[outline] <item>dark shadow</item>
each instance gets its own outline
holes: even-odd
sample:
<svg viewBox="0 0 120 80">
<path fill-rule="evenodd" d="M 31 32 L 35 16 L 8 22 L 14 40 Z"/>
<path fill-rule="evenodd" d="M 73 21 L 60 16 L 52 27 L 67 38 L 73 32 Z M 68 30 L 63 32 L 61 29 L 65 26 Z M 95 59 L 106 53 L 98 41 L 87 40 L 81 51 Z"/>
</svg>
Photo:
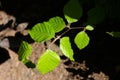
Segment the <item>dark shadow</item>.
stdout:
<svg viewBox="0 0 120 80">
<path fill-rule="evenodd" d="M 67 71 L 71 73 L 72 73 L 73 76 L 78 75 L 79 75 L 87 79 L 88 78 L 88 74 L 89 72 L 88 71 L 84 71 L 80 69 L 77 69 L 77 70 L 74 68 L 66 68 Z"/>
<path fill-rule="evenodd" d="M 3 25 L 0 25 L 0 31 L 4 30 L 5 29 L 7 28 Z"/>
<path fill-rule="evenodd" d="M 30 0 L 32 1 L 28 0 L 23 0 L 11 1 L 1 0 L 2 7 L 2 11 L 3 10 L 9 14 L 10 14 L 16 17 L 17 23 L 28 22 L 29 22 L 31 26 L 29 26 L 30 28 L 37 23 L 41 22 L 46 21 L 52 17 L 57 16 L 63 16 L 63 9 L 64 5 L 69 1 L 67 0 L 51 0 L 53 1 L 49 0 Z"/>
<path fill-rule="evenodd" d="M 13 20 L 9 20 L 11 21 L 7 21 L 9 22 L 4 25 L 0 25 L 0 31 L 5 30 L 7 28 L 13 27 L 12 26 Z"/>
<path fill-rule="evenodd" d="M 25 65 L 29 68 L 35 68 L 36 66 L 32 61 L 28 61 Z"/>
<path fill-rule="evenodd" d="M 60 57 L 62 60 L 66 60 L 68 58 L 66 56 L 62 55 Z"/>
<path fill-rule="evenodd" d="M 78 62 L 71 62 L 70 60 L 66 60 L 64 63 L 67 67 L 66 67 L 66 70 L 71 74 L 71 76 L 75 77 L 75 76 L 78 76 L 78 75 L 84 77 L 85 80 L 90 79 L 91 80 L 90 78 L 88 78 L 88 75 L 91 74 L 92 72 L 90 72 L 90 70 L 87 70 L 87 69 L 83 69 L 83 67 L 80 66 L 81 63 Z M 86 68 L 84 67 L 84 68 Z"/>
<path fill-rule="evenodd" d="M 6 39 L 4 38 L 8 39 L 8 41 L 10 48 L 11 49 L 16 52 L 18 52 L 20 46 L 23 40 L 24 41 L 25 41 L 29 43 L 33 43 L 34 42 L 32 38 L 31 40 L 31 37 L 28 35 L 25 36 L 18 32 L 19 33 L 15 33 L 17 34 L 13 37 L 14 36 L 10 36 L 3 38 Z"/>
<path fill-rule="evenodd" d="M 0 48 L 0 65 L 9 59 L 10 59 L 10 57 L 8 53 L 8 51 L 3 48 Z"/>
<path fill-rule="evenodd" d="M 103 28 L 101 29 L 100 27 L 96 27 L 96 29 L 92 32 L 88 32 L 90 38 L 90 42 L 88 46 L 84 49 L 77 52 L 75 52 L 74 59 L 75 57 L 76 61 L 80 62 L 84 60 L 86 61 L 86 65 L 90 68 L 90 72 L 94 72 L 98 71 L 97 72 L 101 71 L 103 72 L 110 77 L 110 80 L 118 80 L 120 79 L 119 75 L 120 77 L 120 70 L 117 69 L 118 66 L 119 68 L 120 62 L 120 54 L 119 56 L 120 50 L 120 38 L 115 38 L 105 33 L 107 31 Z M 77 47 L 76 50 L 74 48 L 74 52 L 75 51 L 77 51 Z"/>
</svg>

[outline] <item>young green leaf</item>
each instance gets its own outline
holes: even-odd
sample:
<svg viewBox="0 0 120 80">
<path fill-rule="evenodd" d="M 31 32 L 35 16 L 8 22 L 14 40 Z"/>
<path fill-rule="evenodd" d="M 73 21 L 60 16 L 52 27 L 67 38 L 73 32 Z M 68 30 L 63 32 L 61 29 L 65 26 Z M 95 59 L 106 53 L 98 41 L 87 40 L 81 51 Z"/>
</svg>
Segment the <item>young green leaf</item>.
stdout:
<svg viewBox="0 0 120 80">
<path fill-rule="evenodd" d="M 90 25 L 87 25 L 86 27 L 86 31 L 87 30 L 91 31 L 95 29 Z"/>
<path fill-rule="evenodd" d="M 49 20 L 48 24 L 52 27 L 53 27 L 53 28 L 55 32 L 59 32 L 63 30 L 66 26 L 64 20 L 60 17 L 56 16 L 58 17 L 54 17 Z"/>
<path fill-rule="evenodd" d="M 42 23 L 39 23 L 34 26 L 29 32 L 29 33 L 33 40 L 35 40 L 37 42 L 42 42 L 50 39 L 54 37 L 55 33 L 52 27 L 50 26 L 48 26 L 50 25 L 46 22 Z"/>
<path fill-rule="evenodd" d="M 111 35 L 111 36 L 116 38 L 120 38 L 120 32 L 115 32 L 111 31 L 113 32 L 105 32 L 110 35 Z"/>
<path fill-rule="evenodd" d="M 23 41 L 20 47 L 18 52 L 19 60 L 23 62 L 24 63 L 28 62 L 27 61 L 27 60 L 32 52 L 32 49 L 31 44 L 30 46 L 27 42 Z"/>
<path fill-rule="evenodd" d="M 71 23 L 79 21 L 78 20 L 82 15 L 82 8 L 79 3 L 79 0 L 71 0 L 65 5 L 64 9 L 63 13 L 64 11 L 64 15 L 68 23 Z"/>
<path fill-rule="evenodd" d="M 64 38 L 60 39 L 60 48 L 64 55 L 70 59 L 70 60 L 74 61 L 73 55 L 74 53 L 71 47 L 71 43 L 70 42 L 69 37 L 62 37 Z"/>
<path fill-rule="evenodd" d="M 43 74 L 45 74 L 51 71 L 56 67 L 58 66 L 60 62 L 60 58 L 58 54 L 57 53 L 53 51 L 48 49 L 47 51 L 46 49 L 46 52 L 42 54 L 38 61 L 37 65 L 37 69 Z"/>
<path fill-rule="evenodd" d="M 74 41 L 78 48 L 81 49 L 85 48 L 89 43 L 89 39 L 90 40 L 88 35 L 83 31 L 82 31 L 78 33 L 75 38 Z"/>
</svg>

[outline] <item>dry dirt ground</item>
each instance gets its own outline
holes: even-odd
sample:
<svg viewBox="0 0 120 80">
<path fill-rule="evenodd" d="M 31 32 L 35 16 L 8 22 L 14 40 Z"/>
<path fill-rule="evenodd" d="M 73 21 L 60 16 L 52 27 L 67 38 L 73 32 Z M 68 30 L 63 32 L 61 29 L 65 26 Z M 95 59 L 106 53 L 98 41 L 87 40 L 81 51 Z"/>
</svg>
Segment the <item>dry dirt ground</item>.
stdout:
<svg viewBox="0 0 120 80">
<path fill-rule="evenodd" d="M 0 23 L 1 27 L 4 27 L 10 23 L 8 22 L 12 20 L 11 27 L 3 28 L 1 29 L 0 34 L 0 69 L 0 80 L 109 80 L 109 75 L 108 77 L 105 73 L 101 71 L 97 72 L 92 71 L 91 68 L 90 68 L 86 66 L 86 61 L 80 62 L 72 62 L 68 60 L 68 59 L 63 56 L 59 49 L 57 45 L 53 44 L 52 49 L 53 49 L 57 52 L 58 52 L 61 57 L 61 62 L 60 64 L 56 69 L 49 73 L 45 75 L 43 75 L 39 72 L 38 72 L 36 68 L 28 68 L 21 62 L 18 59 L 17 51 L 16 46 L 17 48 L 19 47 L 22 40 L 26 40 L 26 42 L 28 38 L 28 34 L 26 29 L 25 29 L 29 23 L 24 23 L 18 24 L 16 29 L 13 29 L 14 25 L 16 25 L 15 22 L 16 18 L 14 16 L 10 15 L 9 15 L 5 12 L 4 11 L 0 11 Z M 33 50 L 32 54 L 30 58 L 34 64 L 35 62 L 36 64 L 37 60 L 42 53 L 43 52 L 45 51 L 45 46 L 43 43 L 39 44 L 32 42 L 31 44 L 33 48 Z M 50 42 L 50 41 L 46 43 L 49 44 Z M 18 34 L 19 32 L 19 36 Z"/>
</svg>

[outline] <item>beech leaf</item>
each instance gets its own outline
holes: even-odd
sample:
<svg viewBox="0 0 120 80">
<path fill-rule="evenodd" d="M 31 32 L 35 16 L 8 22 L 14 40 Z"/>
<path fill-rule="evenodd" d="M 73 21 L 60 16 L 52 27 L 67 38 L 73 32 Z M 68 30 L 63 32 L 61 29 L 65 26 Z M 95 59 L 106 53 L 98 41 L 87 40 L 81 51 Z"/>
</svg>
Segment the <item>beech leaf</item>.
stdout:
<svg viewBox="0 0 120 80">
<path fill-rule="evenodd" d="M 85 31 L 82 31 L 78 33 L 75 37 L 74 41 L 78 48 L 81 49 L 85 48 L 89 43 L 89 39 L 90 40 L 88 35 L 87 35 Z"/>
<path fill-rule="evenodd" d="M 73 55 L 74 53 L 72 48 L 71 45 L 69 38 L 70 37 L 62 37 L 64 38 L 60 39 L 60 48 L 64 55 L 70 59 L 70 60 L 74 61 Z"/>
<path fill-rule="evenodd" d="M 45 74 L 51 71 L 56 67 L 58 66 L 60 62 L 60 58 L 58 54 L 57 53 L 53 51 L 48 49 L 48 50 L 45 51 L 41 56 L 38 61 L 37 65 L 37 69 L 43 74 Z"/>
</svg>

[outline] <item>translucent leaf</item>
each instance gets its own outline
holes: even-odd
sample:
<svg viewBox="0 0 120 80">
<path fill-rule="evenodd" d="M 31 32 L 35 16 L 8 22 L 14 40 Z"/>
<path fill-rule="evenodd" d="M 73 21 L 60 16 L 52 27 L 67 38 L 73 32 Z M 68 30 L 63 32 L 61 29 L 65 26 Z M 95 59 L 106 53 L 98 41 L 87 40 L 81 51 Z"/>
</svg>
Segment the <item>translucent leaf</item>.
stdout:
<svg viewBox="0 0 120 80">
<path fill-rule="evenodd" d="M 87 30 L 91 31 L 95 29 L 90 25 L 87 25 L 86 27 L 86 31 Z"/>
<path fill-rule="evenodd" d="M 120 32 L 105 32 L 107 33 L 113 37 L 120 38 Z"/>
<path fill-rule="evenodd" d="M 50 25 L 46 22 L 42 23 L 39 23 L 34 26 L 29 32 L 29 33 L 33 40 L 35 40 L 37 42 L 42 42 L 50 39 L 54 37 L 55 33 L 52 27 L 50 26 L 48 26 Z"/>
<path fill-rule="evenodd" d="M 37 69 L 43 74 L 45 74 L 51 71 L 56 67 L 58 66 L 60 62 L 60 58 L 58 54 L 56 52 L 52 52 L 54 51 L 48 49 L 47 51 L 46 49 L 46 52 L 42 54 L 38 61 L 37 65 Z"/>
<path fill-rule="evenodd" d="M 97 24 L 101 22 L 105 19 L 105 12 L 104 7 L 97 5 L 99 6 L 95 6 L 97 7 L 90 9 L 92 10 L 89 10 L 87 14 L 88 14 L 88 17 L 86 25 L 87 24 Z"/>
<path fill-rule="evenodd" d="M 66 26 L 64 20 L 60 17 L 56 16 L 58 17 L 54 17 L 49 20 L 49 22 L 48 22 L 51 27 L 53 27 L 53 28 L 55 32 L 59 32 L 65 28 Z"/>
<path fill-rule="evenodd" d="M 72 47 L 71 49 L 71 44 L 69 38 L 70 37 L 62 37 L 64 38 L 60 39 L 60 48 L 64 55 L 70 59 L 70 60 L 74 61 L 73 55 L 74 53 Z"/>
<path fill-rule="evenodd" d="M 64 15 L 68 23 L 71 23 L 79 21 L 78 20 L 82 15 L 82 9 L 79 3 L 79 0 L 71 0 L 65 5 L 64 10 Z"/>
<path fill-rule="evenodd" d="M 90 40 L 88 35 L 83 31 L 82 31 L 78 33 L 75 38 L 74 41 L 78 48 L 81 49 L 85 48 L 89 43 L 89 39 Z"/>
<path fill-rule="evenodd" d="M 27 60 L 32 52 L 32 49 L 31 44 L 30 46 L 27 42 L 23 41 L 20 47 L 18 52 L 19 60 L 23 62 L 24 63 L 25 63 L 29 60 Z"/>
</svg>

